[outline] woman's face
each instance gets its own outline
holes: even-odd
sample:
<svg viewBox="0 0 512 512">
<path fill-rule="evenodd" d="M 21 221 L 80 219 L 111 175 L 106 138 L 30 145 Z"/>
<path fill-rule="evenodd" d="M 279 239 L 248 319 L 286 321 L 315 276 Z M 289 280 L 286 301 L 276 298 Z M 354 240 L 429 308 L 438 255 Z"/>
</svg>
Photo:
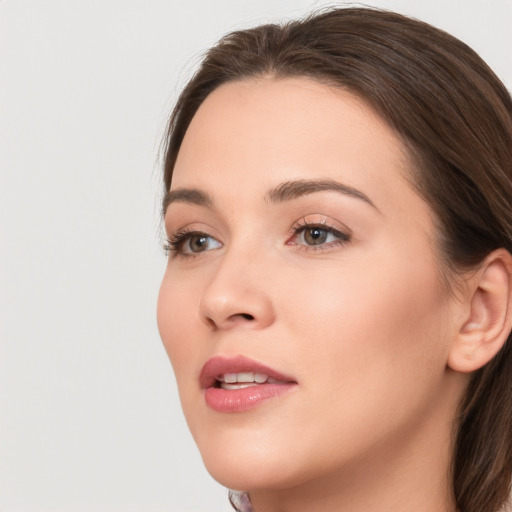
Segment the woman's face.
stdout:
<svg viewBox="0 0 512 512">
<path fill-rule="evenodd" d="M 176 162 L 165 218 L 166 229 L 172 246 L 159 297 L 158 320 L 160 332 L 174 369 L 186 418 L 209 472 L 224 485 L 242 490 L 291 487 L 330 475 L 354 471 L 360 463 L 392 464 L 393 454 L 422 449 L 428 453 L 428 442 L 445 442 L 453 414 L 453 398 L 446 363 L 454 328 L 450 313 L 453 297 L 441 286 L 431 210 L 407 182 L 408 160 L 395 133 L 363 102 L 346 91 L 335 90 L 305 78 L 279 80 L 267 79 L 230 83 L 215 90 L 200 107 L 187 132 Z"/>
</svg>

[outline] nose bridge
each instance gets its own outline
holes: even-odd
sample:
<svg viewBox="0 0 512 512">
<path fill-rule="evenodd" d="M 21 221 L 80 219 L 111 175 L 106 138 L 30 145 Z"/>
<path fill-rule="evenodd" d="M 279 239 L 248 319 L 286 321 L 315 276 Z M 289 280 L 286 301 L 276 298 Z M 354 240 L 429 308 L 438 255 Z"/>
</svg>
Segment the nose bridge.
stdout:
<svg viewBox="0 0 512 512">
<path fill-rule="evenodd" d="M 205 287 L 201 298 L 200 313 L 206 323 L 216 329 L 226 329 L 241 326 L 260 329 L 266 327 L 272 323 L 274 316 L 274 312 L 266 270 L 266 261 L 261 251 L 255 252 L 255 248 L 248 244 L 239 243 L 225 247 L 209 282 Z"/>
</svg>

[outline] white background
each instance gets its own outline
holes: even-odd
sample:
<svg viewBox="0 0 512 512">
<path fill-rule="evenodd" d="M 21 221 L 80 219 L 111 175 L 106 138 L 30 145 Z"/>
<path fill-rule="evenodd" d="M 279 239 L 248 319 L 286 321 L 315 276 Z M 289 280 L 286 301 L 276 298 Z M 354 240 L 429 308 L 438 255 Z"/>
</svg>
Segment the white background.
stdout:
<svg viewBox="0 0 512 512">
<path fill-rule="evenodd" d="M 156 329 L 155 304 L 165 259 L 160 248 L 160 176 L 158 149 L 168 114 L 179 90 L 198 62 L 200 53 L 229 30 L 296 16 L 327 3 L 308 0 L 197 0 L 186 2 L 175 0 L 0 0 L 0 511 L 5 512 L 136 512 L 227 512 L 226 492 L 206 474 L 183 420 L 171 370 Z M 410 14 L 448 30 L 473 46 L 512 88 L 512 2 L 508 0 L 395 0 L 366 2 Z"/>
</svg>

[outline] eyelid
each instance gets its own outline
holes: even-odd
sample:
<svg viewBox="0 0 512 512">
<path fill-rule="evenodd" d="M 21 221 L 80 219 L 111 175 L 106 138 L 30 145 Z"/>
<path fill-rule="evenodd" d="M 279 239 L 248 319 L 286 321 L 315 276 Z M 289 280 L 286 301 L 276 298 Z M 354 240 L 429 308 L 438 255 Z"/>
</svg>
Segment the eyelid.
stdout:
<svg viewBox="0 0 512 512">
<path fill-rule="evenodd" d="M 285 244 L 296 246 L 298 249 L 313 252 L 323 251 L 338 247 L 350 243 L 352 239 L 352 230 L 342 223 L 333 221 L 323 215 L 307 215 L 292 225 L 290 231 L 292 235 Z M 337 240 L 332 241 L 315 245 L 293 243 L 305 230 L 315 228 L 321 229 L 337 237 Z"/>
<path fill-rule="evenodd" d="M 185 222 L 170 222 L 166 223 L 165 227 L 165 231 L 168 238 L 175 236 L 180 233 L 193 233 L 191 232 L 203 233 L 216 239 L 219 239 L 220 235 L 219 230 L 213 227 L 213 225 L 207 222 L 195 221 L 187 221 Z"/>
<path fill-rule="evenodd" d="M 175 229 L 166 229 L 167 235 L 163 248 L 166 256 L 176 257 L 191 258 L 197 257 L 212 250 L 222 247 L 223 243 L 219 240 L 220 236 L 216 234 L 216 230 L 206 225 L 198 223 L 194 223 Z M 215 241 L 219 246 L 212 249 L 206 249 L 205 251 L 193 252 L 184 252 L 182 249 L 184 244 L 194 236 L 202 236 Z"/>
<path fill-rule="evenodd" d="M 297 230 L 303 229 L 307 227 L 320 227 L 327 230 L 339 232 L 349 237 L 352 237 L 352 230 L 347 226 L 341 222 L 332 220 L 324 215 L 307 215 L 295 222 L 290 229 L 290 233 L 293 234 L 297 232 Z"/>
</svg>

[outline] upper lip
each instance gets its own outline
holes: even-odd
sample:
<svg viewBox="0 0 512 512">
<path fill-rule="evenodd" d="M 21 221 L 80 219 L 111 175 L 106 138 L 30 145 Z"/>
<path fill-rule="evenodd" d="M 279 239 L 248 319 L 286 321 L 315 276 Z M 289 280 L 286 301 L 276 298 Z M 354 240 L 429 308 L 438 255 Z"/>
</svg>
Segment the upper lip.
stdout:
<svg viewBox="0 0 512 512">
<path fill-rule="evenodd" d="M 276 380 L 284 382 L 296 382 L 293 378 L 283 374 L 263 364 L 244 356 L 228 357 L 217 356 L 208 360 L 202 368 L 200 375 L 200 384 L 202 388 L 212 387 L 216 382 L 218 377 L 224 374 L 231 373 L 247 372 L 262 373 Z"/>
</svg>

